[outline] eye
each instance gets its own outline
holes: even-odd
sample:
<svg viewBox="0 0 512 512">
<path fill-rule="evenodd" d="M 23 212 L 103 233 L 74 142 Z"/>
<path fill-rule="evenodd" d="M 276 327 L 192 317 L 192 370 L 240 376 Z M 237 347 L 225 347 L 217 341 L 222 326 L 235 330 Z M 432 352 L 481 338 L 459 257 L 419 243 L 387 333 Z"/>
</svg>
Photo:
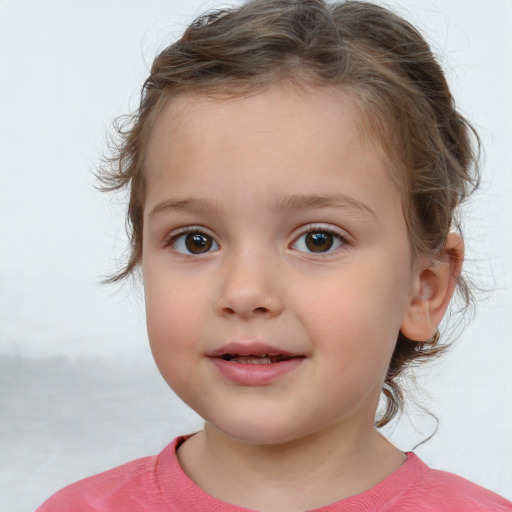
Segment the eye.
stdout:
<svg viewBox="0 0 512 512">
<path fill-rule="evenodd" d="M 200 231 L 189 231 L 177 235 L 171 238 L 169 245 L 176 251 L 183 254 L 194 255 L 202 254 L 214 251 L 219 249 L 217 242 L 209 235 Z"/>
<path fill-rule="evenodd" d="M 333 232 L 325 229 L 315 229 L 301 235 L 292 245 L 292 248 L 300 251 L 312 253 L 328 253 L 334 251 L 346 243 L 346 242 L 342 235 Z"/>
</svg>

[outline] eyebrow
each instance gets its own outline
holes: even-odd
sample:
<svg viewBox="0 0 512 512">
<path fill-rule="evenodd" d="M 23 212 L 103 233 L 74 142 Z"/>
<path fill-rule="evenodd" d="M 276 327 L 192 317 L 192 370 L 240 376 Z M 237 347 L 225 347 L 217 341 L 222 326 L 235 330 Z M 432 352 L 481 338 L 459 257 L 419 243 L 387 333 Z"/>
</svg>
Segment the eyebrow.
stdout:
<svg viewBox="0 0 512 512">
<path fill-rule="evenodd" d="M 361 213 L 365 216 L 377 219 L 377 215 L 369 206 L 362 202 L 342 194 L 330 195 L 320 195 L 312 194 L 310 195 L 295 195 L 279 197 L 274 203 L 274 209 L 290 211 L 305 209 L 338 208 L 347 210 L 357 214 Z"/>
<path fill-rule="evenodd" d="M 304 195 L 288 195 L 278 197 L 271 206 L 272 210 L 283 211 L 294 211 L 304 209 L 311 209 L 332 208 L 343 209 L 358 214 L 377 219 L 377 215 L 369 206 L 362 202 L 341 194 L 331 195 L 316 194 Z M 200 213 L 206 211 L 218 211 L 222 208 L 215 202 L 212 202 L 206 199 L 196 198 L 185 198 L 178 200 L 167 200 L 160 202 L 153 208 L 149 214 L 150 219 L 157 214 L 175 212 L 187 212 Z"/>
<path fill-rule="evenodd" d="M 161 213 L 178 212 L 191 212 L 198 213 L 207 210 L 214 210 L 216 211 L 220 209 L 217 204 L 205 199 L 195 198 L 186 198 L 179 200 L 167 200 L 157 203 L 148 215 L 150 219 L 156 215 Z"/>
</svg>

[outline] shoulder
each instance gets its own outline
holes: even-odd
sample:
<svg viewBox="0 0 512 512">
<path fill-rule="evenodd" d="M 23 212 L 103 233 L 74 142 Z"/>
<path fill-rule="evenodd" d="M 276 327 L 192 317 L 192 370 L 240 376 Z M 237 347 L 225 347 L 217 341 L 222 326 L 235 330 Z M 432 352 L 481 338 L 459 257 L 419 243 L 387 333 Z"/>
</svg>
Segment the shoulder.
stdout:
<svg viewBox="0 0 512 512">
<path fill-rule="evenodd" d="M 401 498 L 406 508 L 402 510 L 409 510 L 424 511 L 433 510 L 441 512 L 457 512 L 461 511 L 482 512 L 488 511 L 497 512 L 512 512 L 512 502 L 511 502 L 495 493 L 454 474 L 447 472 L 430 468 L 414 454 L 408 454 L 411 464 L 411 475 L 415 482 Z"/>
<path fill-rule="evenodd" d="M 158 455 L 141 458 L 127 463 L 112 469 L 84 479 L 74 483 L 60 490 L 46 501 L 36 512 L 61 512 L 71 510 L 75 512 L 112 512 L 117 511 L 130 512 L 157 511 L 161 501 L 159 476 L 160 472 L 159 466 L 173 460 L 177 441 L 175 439 Z"/>
</svg>

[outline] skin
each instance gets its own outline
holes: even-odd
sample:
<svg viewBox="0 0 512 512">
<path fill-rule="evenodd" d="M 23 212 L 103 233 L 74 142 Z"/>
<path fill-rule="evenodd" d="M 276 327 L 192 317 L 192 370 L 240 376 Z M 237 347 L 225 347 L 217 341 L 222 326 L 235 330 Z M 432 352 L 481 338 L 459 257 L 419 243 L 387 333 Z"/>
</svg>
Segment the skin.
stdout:
<svg viewBox="0 0 512 512">
<path fill-rule="evenodd" d="M 188 476 L 211 495 L 228 502 L 263 511 L 295 511 L 320 507 L 369 489 L 399 467 L 406 458 L 374 429 L 374 419 L 384 378 L 399 330 L 412 339 L 426 339 L 432 336 L 448 305 L 462 261 L 462 241 L 451 233 L 445 254 L 434 262 L 425 257 L 412 257 L 399 191 L 382 148 L 360 137 L 357 112 L 349 96 L 338 90 L 299 90 L 277 85 L 261 93 L 243 99 L 216 99 L 189 94 L 172 99 L 157 118 L 151 134 L 146 161 L 147 192 L 144 219 L 142 267 L 145 291 L 148 334 L 155 361 L 168 385 L 205 420 L 205 429 L 185 442 L 178 451 L 179 461 Z M 302 357 L 301 365 L 269 384 L 254 386 L 238 385 L 220 375 L 208 354 L 231 342 L 246 343 L 260 341 Z M 207 252 L 188 255 L 184 237 L 200 228 L 211 247 Z M 306 242 L 306 234 L 328 231 L 333 246 L 325 252 L 312 252 Z"/>
</svg>

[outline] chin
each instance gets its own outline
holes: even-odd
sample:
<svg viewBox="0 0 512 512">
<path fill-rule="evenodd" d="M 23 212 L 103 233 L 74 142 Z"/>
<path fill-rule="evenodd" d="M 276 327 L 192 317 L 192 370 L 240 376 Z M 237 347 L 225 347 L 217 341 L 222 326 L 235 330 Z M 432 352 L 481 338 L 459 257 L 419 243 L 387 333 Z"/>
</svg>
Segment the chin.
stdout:
<svg viewBox="0 0 512 512">
<path fill-rule="evenodd" d="M 208 421 L 209 424 L 214 427 L 217 431 L 233 440 L 243 443 L 255 445 L 268 446 L 272 446 L 286 444 L 304 436 L 291 427 L 287 422 L 280 423 L 266 418 L 252 418 L 252 421 L 240 421 L 229 423 L 225 421 L 220 422 Z"/>
<path fill-rule="evenodd" d="M 231 432 L 227 432 L 223 431 L 222 433 L 233 440 L 238 442 L 256 446 L 272 446 L 283 445 L 295 440 L 295 439 L 289 432 L 285 433 L 265 432 L 241 432 L 237 431 Z"/>
</svg>

